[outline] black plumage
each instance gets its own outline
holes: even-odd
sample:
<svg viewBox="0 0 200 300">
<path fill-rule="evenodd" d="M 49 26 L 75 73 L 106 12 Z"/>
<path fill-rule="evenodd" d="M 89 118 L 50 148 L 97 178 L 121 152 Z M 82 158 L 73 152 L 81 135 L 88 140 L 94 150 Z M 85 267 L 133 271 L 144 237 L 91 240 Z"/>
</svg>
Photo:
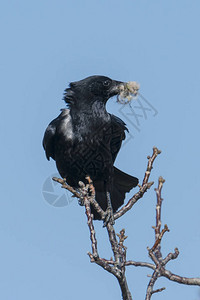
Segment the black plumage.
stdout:
<svg viewBox="0 0 200 300">
<path fill-rule="evenodd" d="M 125 194 L 138 184 L 138 179 L 125 173 L 114 167 L 114 162 L 121 146 L 122 142 L 125 138 L 126 125 L 121 119 L 111 114 L 106 111 L 106 103 L 109 98 L 119 93 L 119 88 L 123 83 L 104 76 L 92 76 L 80 81 L 71 83 L 69 88 L 65 89 L 64 99 L 68 106 L 68 109 L 63 109 L 60 115 L 50 123 L 45 132 L 43 144 L 46 153 L 47 159 L 53 158 L 56 162 L 57 168 L 61 176 L 66 179 L 67 183 L 75 188 L 79 188 L 78 181 L 86 182 L 85 176 L 89 175 L 93 181 L 96 193 L 96 200 L 105 212 L 109 201 L 107 192 L 109 193 L 114 213 L 124 202 Z M 100 218 L 93 208 L 91 208 L 95 220 Z"/>
</svg>

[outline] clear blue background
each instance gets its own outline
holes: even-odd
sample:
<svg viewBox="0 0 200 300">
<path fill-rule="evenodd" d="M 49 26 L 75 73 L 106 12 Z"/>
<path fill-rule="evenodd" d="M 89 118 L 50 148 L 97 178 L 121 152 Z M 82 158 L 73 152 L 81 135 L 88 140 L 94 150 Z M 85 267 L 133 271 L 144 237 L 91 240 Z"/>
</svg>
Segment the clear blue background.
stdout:
<svg viewBox="0 0 200 300">
<path fill-rule="evenodd" d="M 47 178 L 56 172 L 55 164 L 46 160 L 41 144 L 43 133 L 48 123 L 59 114 L 59 109 L 65 107 L 62 97 L 63 92 L 70 81 L 78 80 L 93 74 L 103 74 L 122 81 L 135 80 L 141 84 L 141 92 L 158 111 L 157 116 L 148 115 L 147 119 L 141 119 L 141 132 L 134 132 L 135 128 L 126 122 L 134 137 L 121 150 L 116 163 L 118 167 L 131 174 L 136 175 L 142 180 L 147 161 L 146 156 L 152 153 L 152 148 L 155 144 L 163 151 L 156 161 L 151 177 L 156 183 L 160 174 L 167 180 L 163 189 L 163 201 L 162 222 L 168 224 L 171 231 L 164 236 L 162 247 L 164 256 L 178 246 L 181 254 L 177 260 L 169 263 L 168 268 L 172 271 L 183 276 L 200 277 L 199 249 L 200 245 L 199 148 L 199 119 L 200 109 L 199 94 L 200 66 L 199 60 L 200 48 L 199 36 L 200 18 L 200 1 L 160 1 L 106 0 L 52 1 L 18 1 L 10 0 L 1 2 L 0 12 L 1 48 L 0 63 L 1 75 L 1 109 L 0 113 L 1 137 L 1 176 L 0 243 L 0 298 L 6 300 L 28 300 L 101 299 L 122 299 L 116 278 L 90 262 L 86 253 L 91 250 L 89 236 L 84 209 L 78 205 L 75 199 L 67 206 L 59 208 L 49 205 L 42 195 L 43 184 Z M 153 245 L 154 235 L 151 226 L 155 224 L 155 194 L 153 187 L 127 215 L 116 222 L 116 232 L 125 227 L 128 238 L 125 243 L 128 248 L 128 259 L 149 261 L 146 247 Z M 155 294 L 152 299 L 166 300 L 170 299 L 195 300 L 199 299 L 199 288 L 179 285 L 164 278 L 157 281 L 156 288 L 166 286 L 167 290 L 159 294 Z M 127 271 L 127 279 L 134 299 L 144 299 L 151 270 L 129 267 Z M 109 259 L 112 254 L 108 244 L 106 231 L 100 223 L 96 222 L 99 250 L 101 256 Z M 119 104 L 113 98 L 108 105 L 108 110 L 121 117 Z"/>
</svg>

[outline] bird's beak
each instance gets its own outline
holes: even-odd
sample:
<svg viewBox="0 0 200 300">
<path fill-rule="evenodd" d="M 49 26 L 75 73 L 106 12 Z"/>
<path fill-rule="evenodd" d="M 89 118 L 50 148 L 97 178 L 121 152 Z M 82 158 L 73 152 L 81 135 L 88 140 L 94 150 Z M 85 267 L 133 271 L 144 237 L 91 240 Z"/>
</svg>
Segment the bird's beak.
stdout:
<svg viewBox="0 0 200 300">
<path fill-rule="evenodd" d="M 111 97 L 119 94 L 126 84 L 126 83 L 119 81 L 114 81 L 113 79 L 112 85 L 109 92 L 109 96 Z"/>
</svg>

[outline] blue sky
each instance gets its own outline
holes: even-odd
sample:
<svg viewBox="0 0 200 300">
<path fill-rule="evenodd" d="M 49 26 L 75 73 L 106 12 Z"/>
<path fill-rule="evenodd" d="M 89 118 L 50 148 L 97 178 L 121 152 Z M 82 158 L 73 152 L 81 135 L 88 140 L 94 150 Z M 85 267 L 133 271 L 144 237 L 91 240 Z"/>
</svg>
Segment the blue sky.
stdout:
<svg viewBox="0 0 200 300">
<path fill-rule="evenodd" d="M 124 117 L 121 112 L 122 107 L 112 98 L 108 104 L 108 110 L 122 118 L 126 122 L 132 136 L 123 148 L 117 158 L 116 165 L 124 171 L 137 176 L 142 180 L 147 161 L 146 156 L 152 153 L 154 144 L 163 151 L 155 163 L 150 180 L 156 181 L 161 174 L 166 180 L 163 190 L 163 224 L 167 223 L 170 229 L 163 239 L 163 255 L 169 254 L 177 246 L 180 251 L 179 259 L 168 264 L 168 268 L 179 275 L 195 277 L 200 276 L 199 249 L 200 245 L 199 152 L 199 113 L 200 109 L 199 94 L 200 64 L 199 20 L 200 6 L 199 1 L 143 1 L 94 0 L 72 1 L 17 1 L 11 0 L 2 2 L 0 10 L 1 51 L 0 61 L 1 77 L 1 190 L 0 231 L 1 246 L 0 273 L 0 298 L 6 300 L 45 299 L 52 300 L 77 299 L 81 298 L 94 299 L 120 299 L 120 290 L 114 277 L 89 262 L 86 252 L 90 250 L 90 241 L 84 211 L 74 199 L 69 204 L 59 208 L 49 204 L 42 194 L 43 186 L 46 180 L 56 172 L 55 164 L 46 160 L 41 144 L 44 131 L 47 125 L 65 105 L 62 99 L 63 92 L 70 81 L 75 81 L 94 74 L 102 74 L 121 81 L 137 80 L 141 86 L 141 92 L 158 112 L 154 117 L 152 111 L 148 111 L 147 118 L 140 118 L 139 131 L 134 127 L 127 110 Z M 116 222 L 116 232 L 126 227 L 128 254 L 128 259 L 149 261 L 146 248 L 153 244 L 154 235 L 151 226 L 155 224 L 155 194 L 153 187 L 128 214 Z M 164 300 L 178 298 L 185 300 L 198 300 L 199 288 L 178 285 L 161 278 L 155 287 L 167 286 L 167 290 L 151 299 Z M 150 270 L 128 267 L 127 278 L 134 299 L 144 299 L 146 287 L 148 283 Z M 96 225 L 100 256 L 109 258 L 112 254 L 108 244 L 105 230 L 98 221 Z M 55 187 L 57 194 L 59 189 Z"/>
</svg>

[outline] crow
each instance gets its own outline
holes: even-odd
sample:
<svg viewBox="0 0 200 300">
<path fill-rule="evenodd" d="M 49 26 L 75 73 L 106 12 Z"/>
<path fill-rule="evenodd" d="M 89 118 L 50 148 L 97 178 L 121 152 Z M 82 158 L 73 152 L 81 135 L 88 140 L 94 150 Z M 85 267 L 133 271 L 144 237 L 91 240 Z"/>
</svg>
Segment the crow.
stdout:
<svg viewBox="0 0 200 300">
<path fill-rule="evenodd" d="M 87 183 L 86 176 L 89 175 L 93 182 L 95 188 L 96 200 L 101 207 L 105 211 L 104 226 L 110 221 L 112 225 L 114 222 L 113 214 L 124 202 L 125 194 L 138 185 L 138 179 L 123 172 L 115 167 L 114 163 L 117 155 L 125 138 L 125 131 L 128 131 L 125 123 L 118 117 L 107 112 L 106 105 L 108 99 L 120 93 L 120 87 L 126 84 L 124 82 L 112 80 L 108 77 L 95 75 L 91 76 L 79 81 L 70 83 L 64 94 L 64 99 L 67 104 L 67 108 L 61 110 L 61 114 L 49 124 L 45 132 L 43 140 L 43 146 L 45 150 L 47 159 L 51 158 L 55 160 L 57 168 L 62 178 L 65 178 L 67 183 L 75 189 L 79 189 L 79 181 Z M 91 210 L 94 219 L 102 219 L 92 206 Z"/>
</svg>

